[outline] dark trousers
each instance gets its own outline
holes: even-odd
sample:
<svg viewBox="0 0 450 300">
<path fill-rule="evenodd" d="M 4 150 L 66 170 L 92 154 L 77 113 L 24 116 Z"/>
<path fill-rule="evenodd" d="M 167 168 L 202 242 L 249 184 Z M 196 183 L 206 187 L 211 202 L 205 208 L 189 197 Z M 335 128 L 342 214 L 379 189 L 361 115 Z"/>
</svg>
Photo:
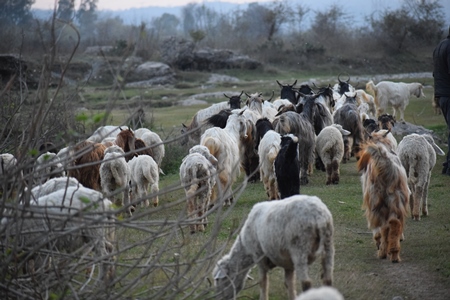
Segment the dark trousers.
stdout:
<svg viewBox="0 0 450 300">
<path fill-rule="evenodd" d="M 448 147 L 447 154 L 447 166 L 446 164 L 447 170 L 446 174 L 450 175 L 450 97 L 440 97 L 439 100 L 439 105 L 441 109 L 447 125 L 448 130 L 447 143 Z"/>
</svg>

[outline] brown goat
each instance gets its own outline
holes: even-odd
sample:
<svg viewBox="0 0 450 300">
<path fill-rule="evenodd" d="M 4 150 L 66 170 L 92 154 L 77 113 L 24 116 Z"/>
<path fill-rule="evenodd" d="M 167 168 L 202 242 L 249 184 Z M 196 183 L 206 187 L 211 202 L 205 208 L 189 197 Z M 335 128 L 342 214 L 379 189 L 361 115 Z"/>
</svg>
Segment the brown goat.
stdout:
<svg viewBox="0 0 450 300">
<path fill-rule="evenodd" d="M 361 157 L 358 163 L 358 171 L 362 173 L 363 202 L 363 206 L 368 223 L 368 228 L 373 230 L 373 237 L 377 245 L 379 258 L 385 258 L 389 255 L 392 262 L 400 262 L 400 242 L 402 238 L 405 221 L 408 212 L 410 192 L 408 185 L 406 172 L 398 156 L 381 142 L 376 143 L 370 142 L 363 147 L 361 153 Z"/>
<path fill-rule="evenodd" d="M 99 171 L 101 163 L 104 157 L 104 151 L 107 147 L 102 144 L 88 141 L 84 141 L 76 145 L 72 150 L 73 164 L 77 168 L 70 169 L 68 172 L 68 176 L 76 178 L 83 186 L 99 191 L 101 191 L 100 175 Z"/>
<path fill-rule="evenodd" d="M 117 135 L 115 143 L 124 150 L 125 154 L 125 158 L 127 162 L 133 158 L 135 155 L 136 157 L 134 150 L 136 149 L 135 146 L 135 141 L 136 139 L 134 134 L 132 130 L 128 129 L 124 130 L 121 130 L 119 134 Z"/>
</svg>

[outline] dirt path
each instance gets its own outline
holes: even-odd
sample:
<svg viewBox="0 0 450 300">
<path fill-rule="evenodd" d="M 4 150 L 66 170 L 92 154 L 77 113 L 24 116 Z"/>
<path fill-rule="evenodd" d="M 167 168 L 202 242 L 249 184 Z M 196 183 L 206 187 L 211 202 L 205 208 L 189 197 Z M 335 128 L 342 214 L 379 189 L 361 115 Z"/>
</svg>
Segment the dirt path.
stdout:
<svg viewBox="0 0 450 300">
<path fill-rule="evenodd" d="M 392 286 L 401 290 L 408 291 L 403 295 L 397 295 L 406 300 L 416 299 L 419 300 L 429 299 L 438 300 L 446 300 L 450 299 L 450 279 L 446 282 L 440 277 L 439 277 L 430 270 L 412 261 L 406 259 L 395 266 L 387 262 L 381 264 L 380 271 L 384 274 L 379 274 L 379 276 L 387 276 Z"/>
</svg>

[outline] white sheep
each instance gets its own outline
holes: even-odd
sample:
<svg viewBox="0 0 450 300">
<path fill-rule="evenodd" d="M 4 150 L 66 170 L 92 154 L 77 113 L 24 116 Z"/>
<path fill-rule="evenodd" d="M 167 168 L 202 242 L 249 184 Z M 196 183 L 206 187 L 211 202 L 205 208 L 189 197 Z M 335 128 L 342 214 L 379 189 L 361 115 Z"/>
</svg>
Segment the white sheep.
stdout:
<svg viewBox="0 0 450 300">
<path fill-rule="evenodd" d="M 125 205 L 128 211 L 131 212 L 129 197 L 129 189 L 128 185 L 130 177 L 130 170 L 124 156 L 125 156 L 123 149 L 116 145 L 106 148 L 104 157 L 100 167 L 100 182 L 103 193 L 109 197 L 114 197 L 117 205 Z"/>
<path fill-rule="evenodd" d="M 36 159 L 33 174 L 36 182 L 41 183 L 45 182 L 49 179 L 58 177 L 62 177 L 66 175 L 63 165 L 60 160 L 57 154 L 51 152 L 47 152 L 42 154 Z"/>
<path fill-rule="evenodd" d="M 100 263 L 99 279 L 109 284 L 114 276 L 114 258 L 113 254 L 114 248 L 114 221 L 112 217 L 112 202 L 105 198 L 100 192 L 80 186 L 71 186 L 66 189 L 61 189 L 47 195 L 41 196 L 35 201 L 31 201 L 28 209 L 30 213 L 28 217 L 5 216 L 1 221 L 7 235 L 16 237 L 16 240 L 25 251 L 32 251 L 28 257 L 35 257 L 28 265 L 31 272 L 47 268 L 51 262 L 53 269 L 66 264 L 60 264 L 57 259 L 68 260 L 67 253 L 59 257 L 56 253 L 62 251 L 76 254 L 77 260 L 84 260 L 86 256 L 80 256 L 80 250 L 84 252 L 91 247 Z M 60 275 L 70 270 L 61 269 L 57 271 Z M 53 251 L 38 251 L 42 249 L 47 249 Z M 84 265 L 81 261 L 80 266 Z"/>
<path fill-rule="evenodd" d="M 130 176 L 131 194 L 134 202 L 137 199 L 144 202 L 141 202 L 141 206 L 149 206 L 149 200 L 147 196 L 150 187 L 150 193 L 154 194 L 152 201 L 153 206 L 158 206 L 159 200 L 157 193 L 159 192 L 159 169 L 157 164 L 151 156 L 147 155 L 139 155 L 128 162 L 130 171 Z"/>
<path fill-rule="evenodd" d="M 409 97 L 413 95 L 417 97 L 425 97 L 422 84 L 418 83 L 408 83 L 398 82 L 382 81 L 375 85 L 373 81 L 369 81 L 366 85 L 366 90 L 374 92 L 375 98 L 375 103 L 377 107 L 377 116 L 380 116 L 387 109 L 389 105 L 392 106 L 393 111 L 393 115 L 395 118 L 396 110 L 399 110 L 400 114 L 400 121 L 405 123 L 404 116 L 404 112 L 406 107 L 409 103 Z"/>
<path fill-rule="evenodd" d="M 311 287 L 311 280 L 308 274 L 308 265 L 312 263 L 317 256 L 321 257 L 323 275 L 322 280 L 325 285 L 331 285 L 332 281 L 334 262 L 334 250 L 333 237 L 334 231 L 332 215 L 325 204 L 316 196 L 297 195 L 281 200 L 260 202 L 253 206 L 244 224 L 229 253 L 219 260 L 213 272 L 218 296 L 222 299 L 234 299 L 244 286 L 244 282 L 251 267 L 257 264 L 260 272 L 260 299 L 268 299 L 268 271 L 277 266 L 284 268 L 285 272 L 285 284 L 288 290 L 289 299 L 294 300 L 296 296 L 295 276 L 301 281 L 303 292 Z"/>
<path fill-rule="evenodd" d="M 312 288 L 305 292 L 300 294 L 296 299 L 297 300 L 344 300 L 343 296 L 336 288 L 328 286 L 323 286 L 316 288 Z"/>
<path fill-rule="evenodd" d="M 191 233 L 199 232 L 203 232 L 207 223 L 207 218 L 205 215 L 209 206 L 214 186 L 216 182 L 215 178 L 217 169 L 217 159 L 211 155 L 208 149 L 205 146 L 197 145 L 190 149 L 189 154 L 185 157 L 184 157 L 179 171 L 180 175 L 181 183 L 185 190 L 187 203 L 187 210 L 188 218 L 192 220 L 200 219 L 197 223 L 190 224 L 190 229 Z"/>
<path fill-rule="evenodd" d="M 69 187 L 75 187 L 82 186 L 75 177 L 58 177 L 50 179 L 44 183 L 33 187 L 31 190 L 31 197 L 35 202 L 39 198 L 46 195 L 50 194 L 59 190 L 68 188 Z"/>
<path fill-rule="evenodd" d="M 444 156 L 445 154 L 442 149 L 436 145 L 431 135 L 427 134 L 419 135 L 414 133 L 403 137 L 397 148 L 398 155 L 408 175 L 408 185 L 411 191 L 410 204 L 413 219 L 420 220 L 420 209 L 425 217 L 428 215 L 428 207 L 427 199 L 432 170 L 436 163 L 436 154 Z"/>
<path fill-rule="evenodd" d="M 341 161 L 344 155 L 344 141 L 343 136 L 348 136 L 350 132 L 342 128 L 342 126 L 338 124 L 332 124 L 332 125 L 325 127 L 319 134 L 316 138 L 316 151 L 318 156 L 322 161 L 325 167 L 327 175 L 327 179 L 326 184 L 339 184 L 339 173 L 340 175 L 339 166 Z"/>
<path fill-rule="evenodd" d="M 281 135 L 273 130 L 268 130 L 264 135 L 260 142 L 258 149 L 258 153 L 260 161 L 260 178 L 263 183 L 266 192 L 270 200 L 279 199 L 278 186 L 274 167 L 274 163 L 279 151 L 281 147 Z"/>
</svg>

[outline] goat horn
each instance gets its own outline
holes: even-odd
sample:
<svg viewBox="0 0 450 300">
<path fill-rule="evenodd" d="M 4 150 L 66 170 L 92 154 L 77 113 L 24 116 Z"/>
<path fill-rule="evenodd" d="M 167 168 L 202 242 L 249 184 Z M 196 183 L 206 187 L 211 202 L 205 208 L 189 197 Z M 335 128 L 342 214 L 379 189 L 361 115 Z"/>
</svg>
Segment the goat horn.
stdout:
<svg viewBox="0 0 450 300">
<path fill-rule="evenodd" d="M 239 99 L 241 97 L 244 92 L 243 90 L 239 96 Z"/>
<path fill-rule="evenodd" d="M 252 96 L 250 95 L 245 92 L 245 95 L 250 98 Z"/>
<path fill-rule="evenodd" d="M 226 95 L 224 92 L 223 94 L 226 98 L 231 99 L 231 97 Z"/>
<path fill-rule="evenodd" d="M 297 81 L 296 79 L 295 82 L 290 86 L 292 87 L 296 85 Z"/>
<path fill-rule="evenodd" d="M 271 99 L 265 100 L 268 101 L 270 102 L 274 96 L 274 91 L 272 91 L 272 96 L 269 98 Z"/>
</svg>

